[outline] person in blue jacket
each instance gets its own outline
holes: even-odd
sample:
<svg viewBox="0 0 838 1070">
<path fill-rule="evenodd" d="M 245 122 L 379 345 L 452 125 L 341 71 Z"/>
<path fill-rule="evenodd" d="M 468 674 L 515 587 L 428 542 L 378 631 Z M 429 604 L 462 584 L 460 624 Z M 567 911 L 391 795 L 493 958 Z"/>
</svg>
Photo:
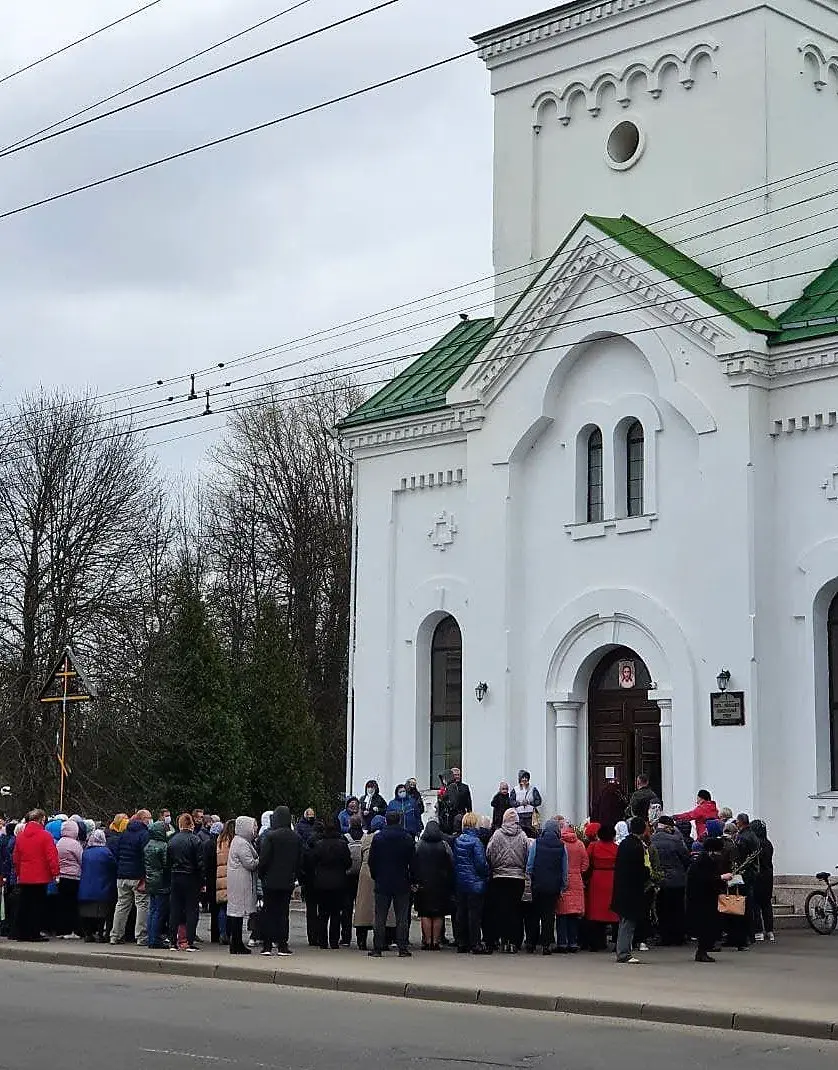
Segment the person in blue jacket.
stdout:
<svg viewBox="0 0 838 1070">
<path fill-rule="evenodd" d="M 399 813 L 401 827 L 415 838 L 422 834 L 423 827 L 420 810 L 416 799 L 410 795 L 406 784 L 400 784 L 396 787 L 394 799 L 387 805 L 387 811 Z M 418 797 L 418 804 L 425 808 L 420 796 Z"/>
<path fill-rule="evenodd" d="M 6 823 L 6 834 L 0 842 L 0 876 L 3 882 L 4 910 L 4 919 L 0 927 L 0 935 L 13 938 L 17 895 L 16 890 L 16 874 L 13 862 L 13 854 L 16 841 L 15 832 L 16 825 L 14 821 Z"/>
<path fill-rule="evenodd" d="M 489 870 L 484 848 L 477 833 L 479 818 L 475 813 L 469 812 L 462 817 L 462 833 L 454 839 L 453 847 L 457 908 L 457 927 L 458 953 L 486 954 L 486 949 L 481 940 L 481 920 Z"/>
<path fill-rule="evenodd" d="M 346 800 L 344 808 L 338 815 L 338 819 L 341 831 L 344 836 L 350 832 L 351 818 L 355 815 L 360 814 L 360 802 L 356 796 L 349 796 Z"/>
<path fill-rule="evenodd" d="M 110 907 L 116 896 L 116 880 L 117 864 L 112 852 L 106 845 L 106 836 L 104 830 L 96 829 L 89 836 L 82 855 L 81 874 L 78 893 L 79 915 L 84 942 L 104 942 Z"/>
<path fill-rule="evenodd" d="M 549 956 L 552 952 L 555 932 L 555 909 L 557 897 L 566 889 L 568 878 L 568 859 L 558 822 L 552 819 L 546 822 L 540 836 L 530 844 L 526 869 L 526 874 L 530 877 L 533 905 L 540 919 L 540 926 L 542 953 Z"/>
</svg>

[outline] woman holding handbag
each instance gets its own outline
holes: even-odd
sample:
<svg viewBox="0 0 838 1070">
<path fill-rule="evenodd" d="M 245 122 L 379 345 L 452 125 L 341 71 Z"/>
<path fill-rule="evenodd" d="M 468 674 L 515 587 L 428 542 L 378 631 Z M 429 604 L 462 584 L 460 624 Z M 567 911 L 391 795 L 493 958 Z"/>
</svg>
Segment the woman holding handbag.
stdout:
<svg viewBox="0 0 838 1070">
<path fill-rule="evenodd" d="M 538 827 L 539 823 L 538 809 L 542 804 L 542 799 L 537 787 L 531 784 L 531 779 L 529 771 L 523 769 L 518 772 L 518 785 L 510 794 L 510 806 L 517 811 L 521 829 L 526 829 L 530 827 Z"/>
<path fill-rule="evenodd" d="M 688 924 L 690 930 L 697 938 L 696 962 L 707 963 L 716 962 L 709 953 L 714 948 L 720 932 L 719 896 L 726 891 L 726 883 L 721 874 L 721 862 L 725 845 L 721 838 L 709 837 L 703 842 L 703 848 L 696 856 L 687 873 L 686 896 Z"/>
</svg>

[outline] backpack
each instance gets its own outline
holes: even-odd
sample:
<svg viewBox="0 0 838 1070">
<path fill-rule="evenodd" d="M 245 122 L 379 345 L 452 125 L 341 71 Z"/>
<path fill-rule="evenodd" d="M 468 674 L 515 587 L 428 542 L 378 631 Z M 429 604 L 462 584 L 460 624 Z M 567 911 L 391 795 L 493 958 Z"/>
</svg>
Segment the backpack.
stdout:
<svg viewBox="0 0 838 1070">
<path fill-rule="evenodd" d="M 351 876 L 359 876 L 362 863 L 362 854 L 361 841 L 352 839 L 350 834 L 346 832 L 345 837 L 349 846 L 351 861 L 351 866 L 347 873 Z"/>
</svg>

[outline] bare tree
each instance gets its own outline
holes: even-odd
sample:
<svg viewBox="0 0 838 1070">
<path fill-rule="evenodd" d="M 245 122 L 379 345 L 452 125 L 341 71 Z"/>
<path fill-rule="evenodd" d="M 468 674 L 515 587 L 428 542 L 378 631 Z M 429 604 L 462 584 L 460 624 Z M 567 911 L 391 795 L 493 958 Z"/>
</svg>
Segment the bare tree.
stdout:
<svg viewBox="0 0 838 1070">
<path fill-rule="evenodd" d="M 148 529 L 159 521 L 161 502 L 142 444 L 127 426 L 106 422 L 95 399 L 43 392 L 25 397 L 0 433 L 0 670 L 2 674 L 2 761 L 14 771 L 19 793 L 29 801 L 44 802 L 52 796 L 55 768 L 53 749 L 55 711 L 41 706 L 36 698 L 47 671 L 70 641 L 99 676 L 107 680 L 131 663 L 129 636 L 135 635 L 147 593 L 142 584 Z M 73 736 L 90 733 L 80 706 L 74 710 Z"/>
<path fill-rule="evenodd" d="M 217 602 L 226 608 L 231 626 L 231 647 L 238 649 L 252 631 L 262 599 L 269 597 L 284 610 L 289 639 L 301 667 L 311 708 L 322 733 L 326 779 L 335 789 L 342 781 L 344 754 L 351 545 L 351 467 L 336 446 L 332 429 L 342 416 L 361 400 L 359 391 L 349 380 L 303 384 L 291 399 L 269 391 L 260 404 L 233 414 L 228 436 L 215 453 L 216 473 L 212 495 L 212 550 Z"/>
</svg>

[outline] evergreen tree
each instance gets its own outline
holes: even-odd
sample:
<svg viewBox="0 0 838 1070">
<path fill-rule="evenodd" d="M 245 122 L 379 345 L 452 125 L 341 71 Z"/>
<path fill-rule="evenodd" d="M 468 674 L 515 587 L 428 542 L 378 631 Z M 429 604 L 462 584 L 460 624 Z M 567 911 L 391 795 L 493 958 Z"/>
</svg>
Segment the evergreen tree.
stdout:
<svg viewBox="0 0 838 1070">
<path fill-rule="evenodd" d="M 156 739 L 149 740 L 150 778 L 159 800 L 174 810 L 204 807 L 229 816 L 241 812 L 250 795 L 250 771 L 240 714 L 234 698 L 227 659 L 207 615 L 205 604 L 185 570 L 176 582 L 170 620 L 161 642 L 159 730 Z"/>
<path fill-rule="evenodd" d="M 290 806 L 293 813 L 299 815 L 310 805 L 321 811 L 325 803 L 324 792 L 322 743 L 307 698 L 303 675 L 294 657 L 287 633 L 284 616 L 273 599 L 265 599 L 258 608 L 251 651 L 244 667 L 242 686 L 244 731 L 251 763 L 251 809 L 255 815 L 281 804 Z"/>
</svg>

